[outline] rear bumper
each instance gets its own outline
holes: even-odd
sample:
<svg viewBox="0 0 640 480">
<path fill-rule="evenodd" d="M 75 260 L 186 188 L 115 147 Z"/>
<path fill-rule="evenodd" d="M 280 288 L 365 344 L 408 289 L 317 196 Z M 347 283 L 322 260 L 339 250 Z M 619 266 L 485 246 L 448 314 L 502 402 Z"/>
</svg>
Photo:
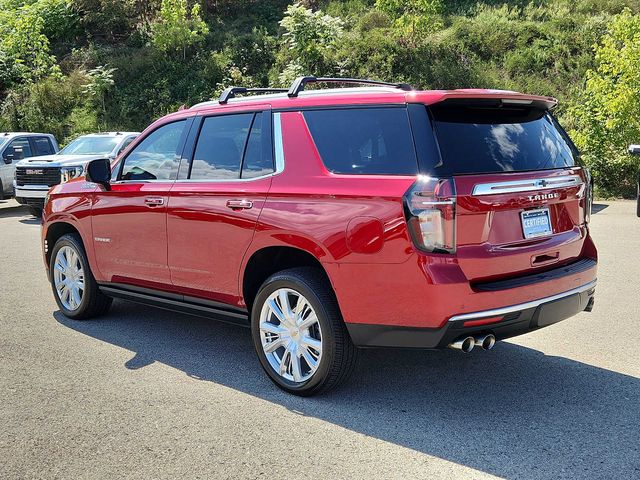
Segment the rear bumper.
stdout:
<svg viewBox="0 0 640 480">
<path fill-rule="evenodd" d="M 492 333 L 499 340 L 519 335 L 553 324 L 571 317 L 582 311 L 591 309 L 594 299 L 596 279 L 579 287 L 557 294 L 528 302 L 480 311 L 452 316 L 442 328 L 427 328 L 405 327 L 394 325 L 380 325 L 353 323 L 346 324 L 352 340 L 357 347 L 391 347 L 414 348 L 445 348 L 457 338 L 482 333 Z"/>
</svg>

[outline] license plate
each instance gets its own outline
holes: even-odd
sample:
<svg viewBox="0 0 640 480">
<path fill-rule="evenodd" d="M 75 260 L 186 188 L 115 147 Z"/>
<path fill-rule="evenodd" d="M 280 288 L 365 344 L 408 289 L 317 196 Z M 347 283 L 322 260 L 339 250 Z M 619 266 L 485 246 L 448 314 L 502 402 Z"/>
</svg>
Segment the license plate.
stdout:
<svg viewBox="0 0 640 480">
<path fill-rule="evenodd" d="M 532 210 L 521 212 L 521 217 L 524 235 L 525 239 L 551 235 L 552 233 L 549 210 L 545 208 L 543 209 Z"/>
</svg>

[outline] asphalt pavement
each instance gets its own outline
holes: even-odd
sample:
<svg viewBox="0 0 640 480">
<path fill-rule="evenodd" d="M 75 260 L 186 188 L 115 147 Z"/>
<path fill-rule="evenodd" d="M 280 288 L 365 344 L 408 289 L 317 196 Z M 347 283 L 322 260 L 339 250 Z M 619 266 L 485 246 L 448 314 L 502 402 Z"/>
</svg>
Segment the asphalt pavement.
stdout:
<svg viewBox="0 0 640 480">
<path fill-rule="evenodd" d="M 640 222 L 633 202 L 603 202 L 596 204 L 591 226 L 600 254 L 599 280 L 594 311 L 498 345 L 490 352 L 370 350 L 362 352 L 358 368 L 349 383 L 329 395 L 304 399 L 282 393 L 265 377 L 254 354 L 248 330 L 203 319 L 118 301 L 108 315 L 96 321 L 69 321 L 58 312 L 41 262 L 38 222 L 11 201 L 0 202 L 0 479 L 91 479 L 140 478 L 264 479 L 520 478 L 582 478 L 589 479 L 640 478 Z"/>
</svg>

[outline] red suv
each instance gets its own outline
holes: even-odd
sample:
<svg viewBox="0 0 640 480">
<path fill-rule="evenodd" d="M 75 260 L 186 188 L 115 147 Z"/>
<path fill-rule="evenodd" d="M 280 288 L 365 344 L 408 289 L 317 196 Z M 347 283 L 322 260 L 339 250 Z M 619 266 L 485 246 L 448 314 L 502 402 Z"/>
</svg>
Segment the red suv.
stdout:
<svg viewBox="0 0 640 480">
<path fill-rule="evenodd" d="M 42 233 L 44 257 L 59 309 L 70 319 L 85 319 L 106 313 L 113 297 L 249 325 L 258 357 L 268 376 L 282 389 L 300 395 L 315 394 L 340 384 L 353 369 L 358 347 L 454 348 L 467 352 L 477 346 L 488 350 L 496 341 L 535 330 L 592 308 L 596 281 L 597 253 L 588 228 L 592 186 L 575 147 L 549 111 L 557 104 L 553 98 L 490 90 L 414 91 L 407 85 L 359 80 L 301 77 L 288 90 L 228 88 L 219 99 L 170 114 L 152 124 L 115 162 L 96 160 L 89 165 L 86 177 L 53 187 L 46 203 Z M 368 87 L 305 90 L 305 85 L 317 82 L 362 83 Z M 261 95 L 233 97 L 258 90 Z"/>
</svg>

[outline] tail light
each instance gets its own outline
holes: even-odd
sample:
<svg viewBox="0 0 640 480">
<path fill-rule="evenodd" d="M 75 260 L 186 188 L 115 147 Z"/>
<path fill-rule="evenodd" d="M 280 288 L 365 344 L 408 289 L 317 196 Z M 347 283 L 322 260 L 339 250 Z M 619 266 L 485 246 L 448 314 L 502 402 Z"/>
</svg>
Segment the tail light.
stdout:
<svg viewBox="0 0 640 480">
<path fill-rule="evenodd" d="M 441 179 L 420 176 L 404 196 L 406 218 L 409 232 L 416 247 L 423 251 L 433 253 L 455 253 L 456 248 L 455 231 L 456 233 L 455 212 L 456 201 L 455 196 L 455 186 L 452 179 Z"/>
</svg>

